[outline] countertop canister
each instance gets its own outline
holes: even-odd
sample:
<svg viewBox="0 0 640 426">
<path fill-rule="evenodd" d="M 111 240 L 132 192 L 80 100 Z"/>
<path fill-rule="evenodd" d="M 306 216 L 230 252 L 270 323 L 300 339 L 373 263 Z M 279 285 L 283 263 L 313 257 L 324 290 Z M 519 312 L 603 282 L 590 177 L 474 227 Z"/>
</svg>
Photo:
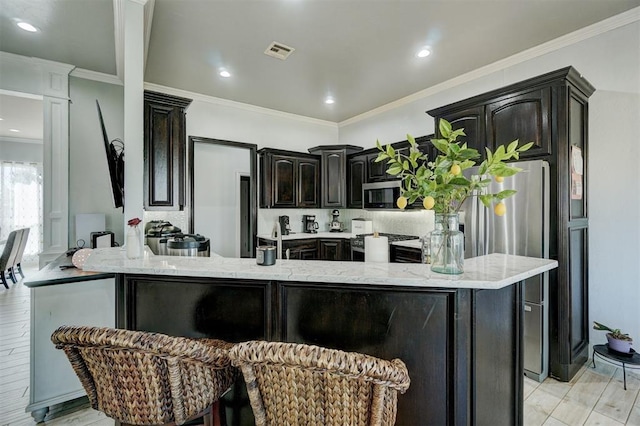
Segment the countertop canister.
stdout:
<svg viewBox="0 0 640 426">
<path fill-rule="evenodd" d="M 256 249 L 256 262 L 258 265 L 269 266 L 276 264 L 276 246 L 258 246 Z"/>
</svg>

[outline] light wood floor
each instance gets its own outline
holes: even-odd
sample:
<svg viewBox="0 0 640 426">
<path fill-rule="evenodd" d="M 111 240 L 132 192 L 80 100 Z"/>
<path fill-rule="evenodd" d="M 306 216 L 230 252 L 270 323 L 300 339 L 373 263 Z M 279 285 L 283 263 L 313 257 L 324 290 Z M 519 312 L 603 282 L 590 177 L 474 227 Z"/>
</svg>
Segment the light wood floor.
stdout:
<svg viewBox="0 0 640 426">
<path fill-rule="evenodd" d="M 548 379 L 541 384 L 526 378 L 524 390 L 525 402 L 525 426 L 600 425 L 640 425 L 640 370 L 627 374 L 627 392 L 623 389 L 621 369 L 598 359 L 594 370 L 589 362 L 569 383 Z M 8 290 L 0 289 L 0 426 L 33 426 L 34 422 L 29 413 L 24 413 L 29 401 L 29 290 L 20 281 Z M 50 425 L 105 426 L 114 424 L 113 420 L 90 408 L 82 408 L 70 413 L 51 413 L 43 424 Z M 25 270 L 27 277 L 34 270 Z"/>
</svg>

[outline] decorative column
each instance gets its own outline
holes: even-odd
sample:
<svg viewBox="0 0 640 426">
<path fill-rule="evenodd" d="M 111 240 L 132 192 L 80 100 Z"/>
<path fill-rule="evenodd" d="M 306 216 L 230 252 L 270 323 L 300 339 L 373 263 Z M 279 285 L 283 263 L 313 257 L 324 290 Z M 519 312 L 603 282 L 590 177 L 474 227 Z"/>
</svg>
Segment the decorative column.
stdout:
<svg viewBox="0 0 640 426">
<path fill-rule="evenodd" d="M 143 119 L 144 47 L 144 6 L 148 0 L 125 0 L 121 3 L 122 8 L 124 27 L 123 47 L 124 57 L 124 125 L 125 160 L 125 178 L 124 221 L 123 225 L 126 236 L 127 221 L 135 217 L 143 218 L 143 148 L 144 144 Z"/>
</svg>

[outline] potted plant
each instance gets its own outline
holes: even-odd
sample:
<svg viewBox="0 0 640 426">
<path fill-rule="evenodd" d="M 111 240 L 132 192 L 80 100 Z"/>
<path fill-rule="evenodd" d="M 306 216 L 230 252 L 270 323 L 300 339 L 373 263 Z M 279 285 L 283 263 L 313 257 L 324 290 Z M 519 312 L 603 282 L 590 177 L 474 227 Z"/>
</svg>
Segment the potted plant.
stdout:
<svg viewBox="0 0 640 426">
<path fill-rule="evenodd" d="M 436 272 L 458 274 L 463 272 L 463 236 L 458 230 L 458 213 L 463 203 L 468 197 L 477 196 L 488 209 L 495 203 L 494 211 L 497 216 L 505 215 L 506 207 L 502 200 L 514 195 L 516 191 L 507 189 L 496 193 L 489 193 L 487 190 L 492 178 L 499 182 L 522 171 L 516 165 L 504 163 L 509 160 L 518 160 L 521 153 L 529 149 L 534 143 L 529 143 L 519 146 L 518 140 L 498 147 L 493 151 L 486 149 L 486 159 L 479 164 L 478 175 L 466 176 L 461 172 L 476 165 L 475 160 L 481 156 L 476 149 L 469 148 L 466 143 L 457 142 L 457 137 L 465 135 L 463 128 L 454 130 L 448 121 L 439 119 L 439 132 L 442 138 L 430 140 L 439 153 L 435 159 L 430 159 L 420 151 L 412 135 L 406 135 L 411 147 L 408 156 L 395 151 L 389 144 L 385 148 L 377 141 L 379 152 L 376 162 L 387 161 L 387 174 L 400 177 L 402 194 L 397 201 L 398 207 L 402 209 L 418 200 L 422 200 L 423 208 L 436 210 L 435 220 L 436 230 L 431 233 L 431 269 Z"/>
<path fill-rule="evenodd" d="M 634 340 L 626 333 L 622 333 L 620 329 L 612 329 L 607 326 L 600 323 L 594 321 L 593 325 L 593 329 L 603 331 L 607 331 L 607 337 L 609 349 L 617 352 L 626 353 L 630 353 L 632 349 L 631 347 Z"/>
</svg>

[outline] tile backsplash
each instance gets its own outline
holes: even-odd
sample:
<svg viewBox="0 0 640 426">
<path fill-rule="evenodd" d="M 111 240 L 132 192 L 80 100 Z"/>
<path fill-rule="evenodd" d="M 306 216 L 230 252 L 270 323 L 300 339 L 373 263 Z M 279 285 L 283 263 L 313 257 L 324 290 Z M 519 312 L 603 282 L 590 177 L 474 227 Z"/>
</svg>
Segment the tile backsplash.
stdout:
<svg viewBox="0 0 640 426">
<path fill-rule="evenodd" d="M 339 220 L 344 223 L 345 232 L 351 232 L 351 220 L 355 218 L 364 218 L 372 220 L 374 231 L 388 233 L 422 236 L 434 229 L 434 212 L 421 209 L 401 211 L 383 211 L 355 209 L 338 209 L 340 213 Z M 258 235 L 270 234 L 280 215 L 289 215 L 291 231 L 297 233 L 303 232 L 302 215 L 315 215 L 319 226 L 318 232 L 326 232 L 330 230 L 329 226 L 332 219 L 332 209 L 258 209 Z M 167 220 L 184 231 L 188 231 L 188 215 L 186 211 L 144 211 L 144 223 L 153 220 Z"/>
<path fill-rule="evenodd" d="M 186 211 L 144 211 L 143 221 L 146 225 L 146 223 L 152 220 L 162 220 L 170 222 L 173 225 L 179 227 L 185 234 L 188 230 L 188 216 Z"/>
<path fill-rule="evenodd" d="M 355 218 L 364 218 L 372 220 L 374 231 L 399 234 L 422 236 L 434 229 L 434 212 L 421 209 L 414 211 L 381 211 L 354 209 L 338 209 L 340 213 L 339 221 L 343 222 L 346 233 L 351 231 L 351 220 Z M 288 215 L 290 219 L 291 231 L 298 233 L 302 232 L 302 215 L 315 215 L 318 223 L 320 232 L 330 231 L 329 225 L 332 219 L 331 213 L 334 209 L 259 209 L 258 214 L 258 235 L 270 234 L 280 215 Z"/>
</svg>

